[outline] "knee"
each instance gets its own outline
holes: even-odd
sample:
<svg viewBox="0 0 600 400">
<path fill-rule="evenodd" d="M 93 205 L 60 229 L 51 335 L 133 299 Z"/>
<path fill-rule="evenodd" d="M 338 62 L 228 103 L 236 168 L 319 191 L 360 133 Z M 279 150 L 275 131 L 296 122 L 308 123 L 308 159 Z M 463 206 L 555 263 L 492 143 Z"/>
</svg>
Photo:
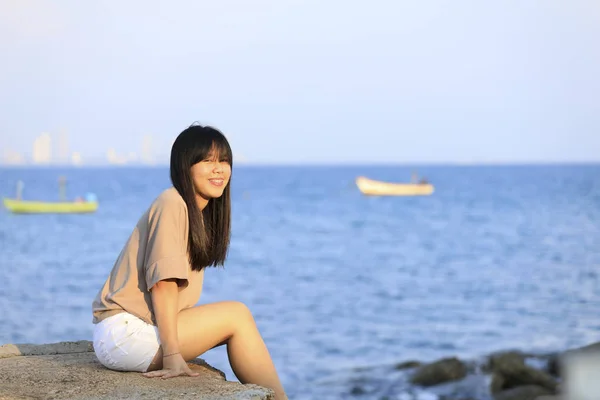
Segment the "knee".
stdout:
<svg viewBox="0 0 600 400">
<path fill-rule="evenodd" d="M 252 314 L 249 308 L 243 302 L 235 301 L 228 301 L 228 306 L 231 312 L 230 314 L 235 320 L 239 321 L 243 321 L 250 322 L 254 323 L 254 319 Z"/>
</svg>

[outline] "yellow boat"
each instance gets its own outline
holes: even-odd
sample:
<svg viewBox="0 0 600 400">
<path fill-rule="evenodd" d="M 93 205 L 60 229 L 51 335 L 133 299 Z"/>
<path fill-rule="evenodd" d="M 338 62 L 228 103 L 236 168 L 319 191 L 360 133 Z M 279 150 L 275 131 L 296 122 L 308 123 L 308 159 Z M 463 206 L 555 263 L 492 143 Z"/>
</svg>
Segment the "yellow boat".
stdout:
<svg viewBox="0 0 600 400">
<path fill-rule="evenodd" d="M 434 191 L 434 186 L 429 183 L 392 183 L 373 180 L 362 176 L 358 176 L 355 181 L 359 189 L 364 195 L 377 196 L 424 196 L 431 195 Z"/>
<path fill-rule="evenodd" d="M 55 202 L 27 201 L 14 199 L 4 198 L 3 201 L 5 207 L 10 211 L 14 213 L 91 213 L 96 211 L 98 207 L 98 202 L 94 201 Z"/>
</svg>

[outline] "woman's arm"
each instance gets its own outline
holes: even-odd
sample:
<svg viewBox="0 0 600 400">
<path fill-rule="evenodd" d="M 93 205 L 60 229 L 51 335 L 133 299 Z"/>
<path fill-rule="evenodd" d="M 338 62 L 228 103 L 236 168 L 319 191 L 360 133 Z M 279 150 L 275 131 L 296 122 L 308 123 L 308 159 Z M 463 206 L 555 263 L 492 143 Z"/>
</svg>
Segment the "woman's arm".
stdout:
<svg viewBox="0 0 600 400">
<path fill-rule="evenodd" d="M 176 279 L 167 279 L 157 282 L 151 290 L 152 301 L 155 318 L 160 338 L 163 357 L 172 354 L 179 353 L 178 337 L 177 330 L 178 300 L 178 285 Z"/>
<path fill-rule="evenodd" d="M 197 376 L 199 374 L 191 371 L 179 350 L 178 334 L 177 330 L 178 308 L 178 286 L 177 279 L 165 279 L 157 282 L 151 290 L 151 294 L 154 313 L 161 343 L 162 353 L 162 369 L 157 371 L 147 372 L 143 375 L 147 377 L 157 377 L 168 378 L 182 375 Z"/>
</svg>

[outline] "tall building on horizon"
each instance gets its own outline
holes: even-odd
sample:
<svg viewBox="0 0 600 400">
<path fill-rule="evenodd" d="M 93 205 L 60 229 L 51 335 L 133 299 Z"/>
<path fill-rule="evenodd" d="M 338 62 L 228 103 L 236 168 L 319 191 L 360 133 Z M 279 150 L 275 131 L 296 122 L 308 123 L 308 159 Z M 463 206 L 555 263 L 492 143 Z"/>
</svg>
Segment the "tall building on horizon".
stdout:
<svg viewBox="0 0 600 400">
<path fill-rule="evenodd" d="M 71 164 L 77 166 L 78 166 L 82 165 L 82 158 L 80 153 L 78 152 L 73 152 L 71 155 Z"/>
<path fill-rule="evenodd" d="M 124 157 L 118 154 L 114 148 L 109 148 L 107 151 L 106 155 L 106 159 L 109 165 L 123 165 L 127 163 L 127 159 Z"/>
<path fill-rule="evenodd" d="M 32 156 L 34 164 L 49 164 L 52 160 L 52 148 L 51 137 L 49 133 L 43 133 L 35 139 L 33 143 L 33 151 Z"/>
</svg>

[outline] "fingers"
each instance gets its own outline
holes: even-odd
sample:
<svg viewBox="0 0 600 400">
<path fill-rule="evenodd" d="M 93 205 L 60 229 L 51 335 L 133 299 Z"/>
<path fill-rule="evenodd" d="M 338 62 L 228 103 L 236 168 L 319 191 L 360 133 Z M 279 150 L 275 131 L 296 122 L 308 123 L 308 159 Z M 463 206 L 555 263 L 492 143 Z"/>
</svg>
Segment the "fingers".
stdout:
<svg viewBox="0 0 600 400">
<path fill-rule="evenodd" d="M 148 378 L 161 377 L 169 373 L 169 371 L 167 370 L 156 370 L 158 371 L 154 371 L 143 373 L 142 375 Z"/>
<path fill-rule="evenodd" d="M 178 375 L 169 370 L 158 370 L 156 371 L 149 372 L 141 374 L 145 377 L 150 378 L 159 378 L 166 379 L 172 377 L 178 376 Z"/>
<path fill-rule="evenodd" d="M 167 379 L 179 376 L 185 373 L 181 372 L 178 373 L 170 371 L 170 372 L 162 376 L 161 375 L 161 379 Z"/>
<path fill-rule="evenodd" d="M 149 372 L 141 374 L 145 377 L 150 378 L 159 378 L 166 379 L 175 377 L 183 375 L 187 375 L 193 377 L 199 376 L 199 373 L 193 372 L 190 368 L 186 368 L 185 370 L 177 372 L 172 370 L 160 370 Z"/>
<path fill-rule="evenodd" d="M 188 368 L 185 370 L 177 372 L 171 371 L 169 373 L 162 376 L 161 379 L 166 379 L 175 377 L 180 376 L 184 376 L 186 375 L 191 377 L 195 377 L 199 375 L 199 373 L 195 373 L 193 372 Z"/>
<path fill-rule="evenodd" d="M 179 375 L 184 374 L 184 372 L 177 373 L 171 370 L 156 370 L 158 371 L 154 371 L 141 374 L 148 378 L 160 378 L 165 379 L 178 376 Z"/>
</svg>

